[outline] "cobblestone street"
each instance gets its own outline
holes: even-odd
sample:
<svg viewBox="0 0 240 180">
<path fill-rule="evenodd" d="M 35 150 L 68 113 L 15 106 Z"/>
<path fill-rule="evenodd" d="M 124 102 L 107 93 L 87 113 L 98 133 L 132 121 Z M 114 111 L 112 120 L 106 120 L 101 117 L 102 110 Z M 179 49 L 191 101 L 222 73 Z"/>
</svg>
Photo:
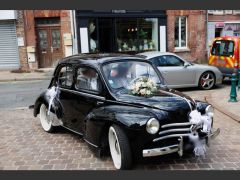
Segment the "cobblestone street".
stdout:
<svg viewBox="0 0 240 180">
<path fill-rule="evenodd" d="M 38 170 L 65 169 L 72 170 L 76 169 L 83 170 L 85 169 L 90 170 L 114 170 L 113 164 L 110 157 L 105 157 L 100 159 L 96 157 L 85 142 L 77 135 L 63 129 L 59 129 L 59 132 L 52 134 L 46 133 L 43 131 L 38 118 L 33 118 L 32 114 L 32 110 L 26 109 L 2 109 L 0 112 L 1 129 L 0 136 L 0 170 L 7 170 L 19 169 L 24 170 Z M 213 169 L 220 170 L 224 169 L 233 170 L 240 169 L 240 124 L 234 121 L 220 112 L 215 111 L 215 128 L 220 127 L 221 131 L 220 135 L 214 140 L 208 150 L 205 158 L 195 158 L 194 155 L 189 155 L 185 154 L 181 159 L 177 154 L 168 155 L 152 159 L 147 159 L 143 162 L 136 163 L 133 169 L 168 169 L 172 170 L 177 169 L 195 169 L 193 170 L 206 169 L 210 170 Z"/>
</svg>

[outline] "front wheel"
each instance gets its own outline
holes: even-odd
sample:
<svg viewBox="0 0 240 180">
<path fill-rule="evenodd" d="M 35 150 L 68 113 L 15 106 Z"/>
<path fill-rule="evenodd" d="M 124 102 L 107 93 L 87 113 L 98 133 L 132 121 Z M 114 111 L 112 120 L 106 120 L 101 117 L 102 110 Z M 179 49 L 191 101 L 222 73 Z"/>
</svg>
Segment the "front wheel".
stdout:
<svg viewBox="0 0 240 180">
<path fill-rule="evenodd" d="M 108 136 L 110 151 L 111 155 L 114 165 L 116 169 L 130 169 L 132 166 L 132 157 L 130 145 L 129 141 L 126 135 L 123 130 L 119 127 L 115 125 L 114 125 L 109 128 L 109 131 Z"/>
<path fill-rule="evenodd" d="M 44 131 L 48 132 L 52 132 L 54 130 L 54 126 L 52 124 L 52 120 L 51 118 L 53 117 L 51 113 L 51 111 L 49 115 L 48 114 L 48 109 L 45 104 L 41 104 L 40 109 L 40 119 L 41 125 L 44 130 Z"/>
<path fill-rule="evenodd" d="M 211 72 L 207 72 L 203 73 L 200 77 L 199 82 L 199 87 L 204 90 L 208 90 L 213 88 L 215 85 L 215 75 Z"/>
</svg>

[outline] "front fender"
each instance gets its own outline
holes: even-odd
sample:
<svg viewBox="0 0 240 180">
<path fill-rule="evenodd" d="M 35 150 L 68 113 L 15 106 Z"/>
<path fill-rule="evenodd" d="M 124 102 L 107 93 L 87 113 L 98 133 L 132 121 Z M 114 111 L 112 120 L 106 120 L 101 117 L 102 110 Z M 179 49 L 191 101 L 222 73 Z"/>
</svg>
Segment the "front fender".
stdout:
<svg viewBox="0 0 240 180">
<path fill-rule="evenodd" d="M 45 91 L 39 95 L 39 96 L 36 100 L 34 105 L 34 109 L 33 114 L 35 118 L 39 113 L 41 104 L 45 104 L 48 108 L 49 106 L 49 102 L 50 98 L 47 96 L 46 95 L 47 90 Z M 59 119 L 63 117 L 63 108 L 59 100 L 60 99 L 55 98 L 54 100 L 54 104 L 55 106 L 50 108 L 50 111 L 55 114 L 56 114 L 57 118 L 59 118 Z"/>
<path fill-rule="evenodd" d="M 156 117 L 149 109 L 132 107 L 131 106 L 109 105 L 111 106 L 107 106 L 95 109 L 89 113 L 86 119 L 85 120 L 85 129 L 84 138 L 89 142 L 97 146 L 101 146 L 102 141 L 107 138 L 108 133 L 108 129 L 112 124 L 116 124 L 123 128 L 123 130 L 127 133 L 136 131 L 145 133 L 145 126 L 148 120 L 153 117 L 157 118 Z"/>
</svg>

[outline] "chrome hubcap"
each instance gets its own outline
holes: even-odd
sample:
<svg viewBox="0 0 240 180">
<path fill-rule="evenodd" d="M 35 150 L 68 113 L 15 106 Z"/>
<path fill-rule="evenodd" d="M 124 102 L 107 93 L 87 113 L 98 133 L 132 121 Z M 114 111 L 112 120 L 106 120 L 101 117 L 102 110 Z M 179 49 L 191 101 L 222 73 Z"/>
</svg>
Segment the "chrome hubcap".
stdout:
<svg viewBox="0 0 240 180">
<path fill-rule="evenodd" d="M 208 73 L 204 75 L 201 80 L 201 85 L 202 87 L 208 89 L 206 88 L 211 88 L 214 84 L 214 76 L 210 73 Z"/>
</svg>

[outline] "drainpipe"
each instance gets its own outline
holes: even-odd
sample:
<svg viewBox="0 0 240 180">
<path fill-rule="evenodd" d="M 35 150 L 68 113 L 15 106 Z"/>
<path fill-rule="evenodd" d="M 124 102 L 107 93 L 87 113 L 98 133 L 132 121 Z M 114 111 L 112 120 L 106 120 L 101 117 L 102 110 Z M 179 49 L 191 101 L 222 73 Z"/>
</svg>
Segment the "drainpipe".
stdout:
<svg viewBox="0 0 240 180">
<path fill-rule="evenodd" d="M 70 10 L 70 15 L 71 27 L 72 41 L 72 56 L 74 52 L 74 34 L 73 27 L 74 29 L 73 24 L 73 12 L 72 11 L 74 10 Z"/>
<path fill-rule="evenodd" d="M 22 13 L 24 30 L 24 39 L 25 47 L 27 47 L 27 33 L 26 26 L 28 29 L 29 24 L 28 23 L 27 15 L 26 14 L 26 10 L 22 10 L 23 13 Z M 26 54 L 27 66 L 28 70 L 30 70 L 30 66 L 28 60 L 28 54 L 26 49 Z"/>
<path fill-rule="evenodd" d="M 208 38 L 208 10 L 206 10 L 206 43 L 207 57 L 207 64 L 208 62 L 209 55 L 209 51 Z"/>
</svg>

